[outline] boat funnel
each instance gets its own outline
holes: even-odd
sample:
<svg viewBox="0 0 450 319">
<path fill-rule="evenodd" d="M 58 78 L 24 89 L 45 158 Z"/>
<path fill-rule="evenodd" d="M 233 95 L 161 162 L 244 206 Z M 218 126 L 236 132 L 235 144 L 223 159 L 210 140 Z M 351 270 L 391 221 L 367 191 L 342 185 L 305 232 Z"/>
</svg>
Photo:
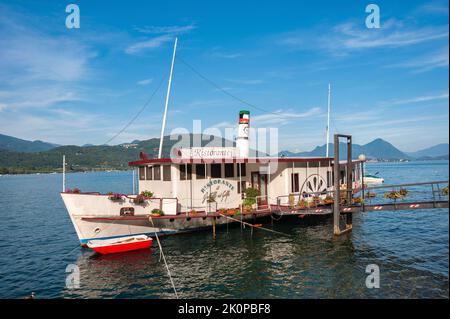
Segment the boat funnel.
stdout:
<svg viewBox="0 0 450 319">
<path fill-rule="evenodd" d="M 244 158 L 248 158 L 249 156 L 249 130 L 250 112 L 246 110 L 241 110 L 239 113 L 239 117 L 238 136 L 236 142 L 236 146 L 238 150 L 239 157 Z"/>
</svg>

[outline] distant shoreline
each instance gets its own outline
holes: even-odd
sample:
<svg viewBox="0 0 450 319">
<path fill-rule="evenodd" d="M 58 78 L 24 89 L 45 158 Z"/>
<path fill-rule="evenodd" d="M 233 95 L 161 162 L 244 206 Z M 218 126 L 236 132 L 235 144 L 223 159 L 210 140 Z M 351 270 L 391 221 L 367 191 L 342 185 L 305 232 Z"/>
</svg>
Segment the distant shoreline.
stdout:
<svg viewBox="0 0 450 319">
<path fill-rule="evenodd" d="M 49 174 L 62 174 L 62 168 L 52 169 L 48 168 L 42 169 L 31 169 L 17 167 L 11 168 L 4 168 L 0 167 L 0 176 L 24 175 Z M 66 173 L 78 173 L 101 172 L 120 172 L 131 171 L 132 169 L 128 167 L 124 168 L 110 167 L 112 168 L 81 168 L 74 170 L 67 170 Z M 425 159 L 421 160 L 383 160 L 367 161 L 366 164 L 389 163 L 407 163 L 430 162 L 434 162 L 438 161 L 441 162 L 449 161 L 449 159 Z"/>
</svg>

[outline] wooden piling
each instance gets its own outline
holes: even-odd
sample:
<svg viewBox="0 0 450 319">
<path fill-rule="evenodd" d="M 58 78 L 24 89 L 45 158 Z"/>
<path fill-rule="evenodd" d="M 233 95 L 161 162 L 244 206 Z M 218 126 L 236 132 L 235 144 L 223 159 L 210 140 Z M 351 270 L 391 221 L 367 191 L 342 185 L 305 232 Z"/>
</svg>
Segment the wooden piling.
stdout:
<svg viewBox="0 0 450 319">
<path fill-rule="evenodd" d="M 334 190 L 333 216 L 334 235 L 339 235 L 340 233 L 339 221 L 340 215 L 340 191 L 339 178 L 340 174 L 339 163 L 339 135 L 335 133 L 334 138 L 334 164 L 333 168 Z"/>
</svg>

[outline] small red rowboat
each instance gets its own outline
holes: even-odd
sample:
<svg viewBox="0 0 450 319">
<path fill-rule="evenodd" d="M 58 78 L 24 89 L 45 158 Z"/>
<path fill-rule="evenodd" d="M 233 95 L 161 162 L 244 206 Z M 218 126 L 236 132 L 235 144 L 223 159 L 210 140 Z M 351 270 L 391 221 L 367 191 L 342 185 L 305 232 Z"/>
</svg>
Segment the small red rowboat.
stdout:
<svg viewBox="0 0 450 319">
<path fill-rule="evenodd" d="M 145 249 L 147 249 L 151 247 L 153 241 L 150 236 L 144 235 L 139 235 L 135 236 L 130 236 L 112 239 L 104 240 L 92 240 L 87 243 L 87 246 L 92 249 L 96 252 L 102 254 L 107 254 L 124 252 Z"/>
</svg>

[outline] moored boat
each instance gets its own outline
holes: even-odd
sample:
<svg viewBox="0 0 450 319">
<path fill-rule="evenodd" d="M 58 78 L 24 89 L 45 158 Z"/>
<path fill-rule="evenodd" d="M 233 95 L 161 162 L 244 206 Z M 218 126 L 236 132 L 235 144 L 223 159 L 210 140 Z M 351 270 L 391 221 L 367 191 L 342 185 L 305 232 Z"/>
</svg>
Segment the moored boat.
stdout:
<svg viewBox="0 0 450 319">
<path fill-rule="evenodd" d="M 143 249 L 147 249 L 151 247 L 153 241 L 151 237 L 144 235 L 137 236 L 128 236 L 114 239 L 100 240 L 92 240 L 87 243 L 87 246 L 92 249 L 96 252 L 100 254 L 108 254 L 139 250 Z"/>
<path fill-rule="evenodd" d="M 364 177 L 364 183 L 367 184 L 383 184 L 384 182 L 384 178 L 376 175 L 379 173 L 374 173 L 376 174 L 365 174 Z"/>
</svg>

